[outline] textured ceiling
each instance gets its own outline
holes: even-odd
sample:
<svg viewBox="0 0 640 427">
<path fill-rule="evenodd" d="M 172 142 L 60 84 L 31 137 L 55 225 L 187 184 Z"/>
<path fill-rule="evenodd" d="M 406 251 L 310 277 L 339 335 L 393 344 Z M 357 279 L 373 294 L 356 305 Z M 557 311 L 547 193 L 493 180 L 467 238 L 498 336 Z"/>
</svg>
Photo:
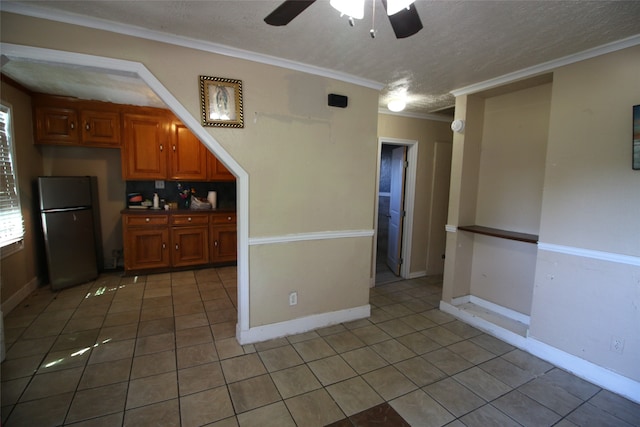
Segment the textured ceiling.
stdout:
<svg viewBox="0 0 640 427">
<path fill-rule="evenodd" d="M 495 78 L 609 43 L 640 34 L 640 1 L 454 1 L 417 0 L 416 6 L 425 28 L 408 39 L 396 39 L 383 11 L 381 0 L 367 0 L 365 18 L 352 27 L 329 4 L 328 0 L 318 0 L 286 27 L 273 27 L 264 23 L 263 18 L 279 5 L 280 1 L 263 0 L 203 1 L 21 1 L 0 3 L 0 8 L 11 10 L 15 7 L 49 11 L 53 17 L 58 11 L 232 47 L 336 71 L 383 84 L 379 103 L 381 108 L 395 91 L 406 91 L 408 99 L 407 112 L 428 113 L 452 106 L 454 101 L 449 91 Z M 373 39 L 368 35 L 373 23 L 378 35 Z M 371 17 L 375 1 L 375 21 Z"/>
</svg>

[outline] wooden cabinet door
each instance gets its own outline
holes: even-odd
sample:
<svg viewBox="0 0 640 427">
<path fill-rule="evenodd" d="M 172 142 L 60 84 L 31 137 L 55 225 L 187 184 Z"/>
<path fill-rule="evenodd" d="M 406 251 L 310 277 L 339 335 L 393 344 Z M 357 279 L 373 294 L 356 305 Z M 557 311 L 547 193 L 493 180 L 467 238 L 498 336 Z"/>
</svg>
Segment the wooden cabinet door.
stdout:
<svg viewBox="0 0 640 427">
<path fill-rule="evenodd" d="M 234 262 L 237 260 L 237 228 L 235 224 L 231 225 L 213 225 L 211 231 L 212 247 L 211 263 Z"/>
<path fill-rule="evenodd" d="M 139 228 L 125 228 L 124 236 L 125 240 L 124 245 L 124 259 L 126 271 L 156 268 L 165 268 L 170 266 L 169 247 L 169 231 L 168 227 L 141 227 Z"/>
<path fill-rule="evenodd" d="M 183 227 L 172 227 L 172 245 L 171 252 L 172 266 L 177 267 L 201 265 L 209 263 L 209 251 L 208 226 L 187 226 Z"/>
<path fill-rule="evenodd" d="M 36 129 L 35 142 L 46 144 L 79 144 L 78 114 L 76 110 L 72 108 L 60 107 L 50 107 L 44 106 L 35 108 L 35 123 Z"/>
<path fill-rule="evenodd" d="M 124 129 L 122 160 L 122 171 L 124 180 L 145 180 L 166 179 L 167 173 L 167 157 L 168 143 L 167 117 L 162 115 L 125 114 L 123 119 Z"/>
<path fill-rule="evenodd" d="M 235 177 L 207 148 L 207 178 L 212 181 L 235 181 Z"/>
<path fill-rule="evenodd" d="M 81 113 L 82 121 L 82 143 L 88 145 L 98 147 L 117 148 L 121 146 L 120 120 L 120 116 L 119 112 L 83 110 Z"/>
<path fill-rule="evenodd" d="M 169 153 L 170 162 L 169 179 L 190 180 L 197 181 L 195 180 L 203 181 L 207 179 L 207 156 L 208 150 L 186 126 L 180 123 L 174 123 L 172 127 L 171 144 L 171 149 Z"/>
</svg>

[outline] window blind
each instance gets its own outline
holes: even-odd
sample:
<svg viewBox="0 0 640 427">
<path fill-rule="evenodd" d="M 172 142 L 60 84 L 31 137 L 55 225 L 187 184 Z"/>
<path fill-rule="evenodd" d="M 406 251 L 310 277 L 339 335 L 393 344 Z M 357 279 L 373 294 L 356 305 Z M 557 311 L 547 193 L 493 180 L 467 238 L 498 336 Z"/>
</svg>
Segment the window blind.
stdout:
<svg viewBox="0 0 640 427">
<path fill-rule="evenodd" d="M 10 108 L 4 105 L 0 104 L 0 247 L 4 247 L 22 240 L 24 235 L 24 226 L 18 194 L 15 157 L 12 144 L 11 123 L 11 112 Z"/>
</svg>

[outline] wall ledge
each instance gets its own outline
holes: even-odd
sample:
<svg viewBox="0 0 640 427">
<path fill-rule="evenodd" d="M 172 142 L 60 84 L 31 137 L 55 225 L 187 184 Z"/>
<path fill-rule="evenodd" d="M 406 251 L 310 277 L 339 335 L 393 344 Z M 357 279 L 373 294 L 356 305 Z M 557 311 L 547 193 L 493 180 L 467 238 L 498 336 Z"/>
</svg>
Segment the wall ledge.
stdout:
<svg viewBox="0 0 640 427">
<path fill-rule="evenodd" d="M 340 231 L 329 231 L 291 234 L 275 236 L 253 237 L 249 239 L 249 246 L 258 245 L 295 242 L 302 241 L 321 240 L 345 238 L 364 237 L 372 237 L 374 234 L 374 230 L 344 230 Z"/>
<path fill-rule="evenodd" d="M 546 361 L 579 377 L 640 404 L 640 382 L 631 379 L 610 370 L 546 344 L 528 335 L 524 337 L 507 329 L 470 314 L 452 304 L 441 300 L 440 305 L 441 310 L 493 336 Z"/>
<path fill-rule="evenodd" d="M 307 332 L 316 329 L 334 325 L 341 323 L 367 318 L 370 316 L 371 308 L 369 304 L 362 306 L 331 312 L 312 315 L 287 321 L 249 328 L 248 330 L 240 330 L 238 325 L 236 335 L 241 345 L 260 342 L 291 335 Z"/>
</svg>

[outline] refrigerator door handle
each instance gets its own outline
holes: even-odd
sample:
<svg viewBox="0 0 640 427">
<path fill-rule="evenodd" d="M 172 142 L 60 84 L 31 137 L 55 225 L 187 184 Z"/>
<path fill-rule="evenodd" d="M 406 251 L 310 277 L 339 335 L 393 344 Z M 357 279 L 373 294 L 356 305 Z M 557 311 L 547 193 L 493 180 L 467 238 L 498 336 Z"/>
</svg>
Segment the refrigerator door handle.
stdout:
<svg viewBox="0 0 640 427">
<path fill-rule="evenodd" d="M 81 206 L 79 207 L 62 208 L 46 209 L 42 210 L 41 213 L 48 213 L 67 212 L 74 211 L 87 210 L 91 208 L 87 206 Z"/>
</svg>

